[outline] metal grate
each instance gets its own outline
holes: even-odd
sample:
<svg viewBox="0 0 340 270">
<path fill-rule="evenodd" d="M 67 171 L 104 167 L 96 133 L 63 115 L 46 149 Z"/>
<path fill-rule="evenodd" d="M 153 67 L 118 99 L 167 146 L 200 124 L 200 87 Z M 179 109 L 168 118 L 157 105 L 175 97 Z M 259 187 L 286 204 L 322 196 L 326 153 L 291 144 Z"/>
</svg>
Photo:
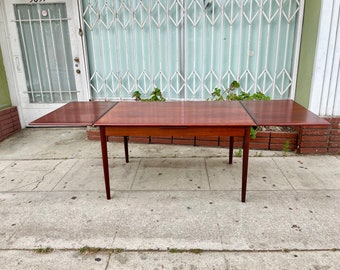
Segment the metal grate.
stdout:
<svg viewBox="0 0 340 270">
<path fill-rule="evenodd" d="M 90 81 L 93 99 L 130 99 L 133 91 L 138 90 L 146 95 L 156 87 L 160 88 L 167 99 L 201 100 L 208 98 L 215 87 L 226 89 L 232 80 L 239 80 L 242 91 L 253 92 L 261 91 L 275 99 L 290 98 L 294 91 L 297 53 L 299 45 L 303 4 L 303 0 L 243 0 L 181 0 L 173 1 L 161 0 L 153 1 L 131 0 L 127 1 L 83 0 L 83 14 L 89 59 Z"/>
</svg>

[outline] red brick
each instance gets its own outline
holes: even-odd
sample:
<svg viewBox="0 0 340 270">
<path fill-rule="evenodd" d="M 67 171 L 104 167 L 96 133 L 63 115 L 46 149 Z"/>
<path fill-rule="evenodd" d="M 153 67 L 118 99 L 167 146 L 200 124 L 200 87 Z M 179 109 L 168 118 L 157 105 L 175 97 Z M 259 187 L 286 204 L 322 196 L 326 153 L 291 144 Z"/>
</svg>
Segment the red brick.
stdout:
<svg viewBox="0 0 340 270">
<path fill-rule="evenodd" d="M 340 154 L 340 148 L 328 148 L 328 152 L 332 154 Z"/>
<path fill-rule="evenodd" d="M 322 125 L 318 126 L 303 126 L 300 128 L 305 129 L 329 129 L 329 125 Z"/>
<path fill-rule="evenodd" d="M 338 142 L 330 142 L 329 145 L 330 148 L 340 148 L 340 141 Z"/>
<path fill-rule="evenodd" d="M 207 141 L 218 141 L 219 139 L 219 137 L 217 136 L 196 136 L 196 140 Z"/>
<path fill-rule="evenodd" d="M 200 140 L 196 138 L 196 146 L 218 146 L 218 142 L 217 138 L 216 140 Z"/>
<path fill-rule="evenodd" d="M 109 136 L 108 139 L 108 141 L 115 142 L 123 142 L 124 140 L 125 139 L 121 136 Z"/>
<path fill-rule="evenodd" d="M 267 143 L 260 143 L 250 142 L 250 149 L 255 149 L 264 150 L 268 150 L 269 148 L 269 144 Z"/>
<path fill-rule="evenodd" d="M 327 153 L 327 148 L 302 148 L 298 149 L 298 151 L 300 154 L 322 154 Z"/>
<path fill-rule="evenodd" d="M 303 136 L 310 135 L 319 135 L 317 136 L 328 135 L 330 131 L 331 130 L 325 129 L 305 129 L 302 134 Z"/>
<path fill-rule="evenodd" d="M 4 114 L 0 116 L 0 122 L 7 121 L 12 121 L 10 114 Z"/>
<path fill-rule="evenodd" d="M 256 138 L 269 138 L 271 134 L 271 132 L 265 131 L 258 131 L 256 134 Z"/>
<path fill-rule="evenodd" d="M 9 127 L 5 128 L 2 126 L 1 135 L 9 136 L 10 135 L 14 133 L 14 129 L 11 127 L 7 128 Z"/>
<path fill-rule="evenodd" d="M 180 139 L 174 138 L 173 140 L 173 144 L 180 145 L 193 145 L 195 144 L 195 140 L 193 139 Z"/>
<path fill-rule="evenodd" d="M 332 135 L 340 135 L 340 129 L 336 130 L 331 130 L 330 133 Z"/>
<path fill-rule="evenodd" d="M 172 137 L 151 137 L 151 143 L 158 144 L 172 144 Z"/>
<path fill-rule="evenodd" d="M 7 109 L 0 110 L 0 117 L 1 117 L 5 115 L 10 115 L 11 111 L 11 108 L 5 108 Z"/>
<path fill-rule="evenodd" d="M 328 136 L 302 136 L 302 141 L 328 141 Z"/>
<path fill-rule="evenodd" d="M 327 120 L 333 122 L 339 122 L 340 124 L 340 117 L 333 117 L 331 118 L 324 118 Z M 331 120 L 328 120 L 329 119 Z"/>
<path fill-rule="evenodd" d="M 331 141 L 339 141 L 340 143 L 340 136 L 333 136 L 335 135 L 329 137 L 330 142 Z"/>
<path fill-rule="evenodd" d="M 283 132 L 271 132 L 271 138 L 297 138 L 297 133 Z"/>
<path fill-rule="evenodd" d="M 291 144 L 296 144 L 297 140 L 296 138 L 271 138 L 270 143 L 273 144 L 284 144 L 288 141 Z"/>
<path fill-rule="evenodd" d="M 314 148 L 312 147 L 321 148 L 327 148 L 328 146 L 328 142 L 301 142 L 300 147 L 305 148 Z"/>
<path fill-rule="evenodd" d="M 149 144 L 150 142 L 150 137 L 148 136 L 131 136 L 129 139 L 130 142 L 142 143 L 146 143 Z"/>
<path fill-rule="evenodd" d="M 254 139 L 250 139 L 250 143 L 267 143 L 268 145 L 269 141 L 269 137 L 257 137 Z"/>
<path fill-rule="evenodd" d="M 269 148 L 270 150 L 281 151 L 285 149 L 285 147 L 286 149 L 285 144 L 270 144 Z M 289 150 L 292 151 L 296 149 L 296 145 L 294 144 L 290 144 L 288 147 Z"/>
<path fill-rule="evenodd" d="M 12 112 L 17 112 L 17 107 L 15 106 L 13 106 L 8 109 Z"/>
<path fill-rule="evenodd" d="M 177 136 L 173 137 L 174 141 L 175 139 L 184 140 L 194 140 L 195 138 L 195 136 Z"/>
</svg>

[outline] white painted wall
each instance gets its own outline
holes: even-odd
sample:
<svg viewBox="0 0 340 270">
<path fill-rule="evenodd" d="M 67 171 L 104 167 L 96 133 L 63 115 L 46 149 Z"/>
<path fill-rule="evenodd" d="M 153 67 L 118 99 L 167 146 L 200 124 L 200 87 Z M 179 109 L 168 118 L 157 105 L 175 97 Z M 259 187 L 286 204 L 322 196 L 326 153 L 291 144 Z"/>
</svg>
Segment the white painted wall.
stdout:
<svg viewBox="0 0 340 270">
<path fill-rule="evenodd" d="M 314 68 L 309 109 L 315 113 L 322 116 L 340 116 L 340 0 L 322 0 L 321 13 L 319 25 L 319 29 Z"/>
</svg>

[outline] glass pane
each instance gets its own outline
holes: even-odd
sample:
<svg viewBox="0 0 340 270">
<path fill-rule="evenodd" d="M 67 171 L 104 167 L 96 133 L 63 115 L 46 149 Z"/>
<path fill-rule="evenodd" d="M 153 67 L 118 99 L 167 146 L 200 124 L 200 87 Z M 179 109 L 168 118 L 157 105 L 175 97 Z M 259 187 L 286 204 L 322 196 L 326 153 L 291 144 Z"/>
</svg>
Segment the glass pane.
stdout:
<svg viewBox="0 0 340 270">
<path fill-rule="evenodd" d="M 22 4 L 14 6 L 24 66 L 29 99 L 31 103 L 54 103 L 67 102 L 73 100 L 77 100 L 75 80 L 74 75 L 70 41 L 69 36 L 68 21 L 65 3 L 61 4 L 38 4 L 30 5 Z"/>
</svg>

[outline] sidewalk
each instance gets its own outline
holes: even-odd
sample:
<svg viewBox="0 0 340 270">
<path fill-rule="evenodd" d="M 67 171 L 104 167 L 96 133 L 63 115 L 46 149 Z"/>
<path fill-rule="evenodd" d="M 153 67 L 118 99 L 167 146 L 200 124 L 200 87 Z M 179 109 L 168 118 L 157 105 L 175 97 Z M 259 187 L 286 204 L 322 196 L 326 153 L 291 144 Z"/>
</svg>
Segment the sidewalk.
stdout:
<svg viewBox="0 0 340 270">
<path fill-rule="evenodd" d="M 340 269 L 340 156 L 302 156 L 291 154 L 285 157 L 279 152 L 251 151 L 249 163 L 247 203 L 240 203 L 241 157 L 235 157 L 233 166 L 227 163 L 228 149 L 186 146 L 130 144 L 130 164 L 125 164 L 123 143 L 108 143 L 112 194 L 112 200 L 106 201 L 101 159 L 100 142 L 86 140 L 86 129 L 43 129 L 35 128 L 22 131 L 0 143 L 0 269 L 197 269 Z"/>
</svg>

